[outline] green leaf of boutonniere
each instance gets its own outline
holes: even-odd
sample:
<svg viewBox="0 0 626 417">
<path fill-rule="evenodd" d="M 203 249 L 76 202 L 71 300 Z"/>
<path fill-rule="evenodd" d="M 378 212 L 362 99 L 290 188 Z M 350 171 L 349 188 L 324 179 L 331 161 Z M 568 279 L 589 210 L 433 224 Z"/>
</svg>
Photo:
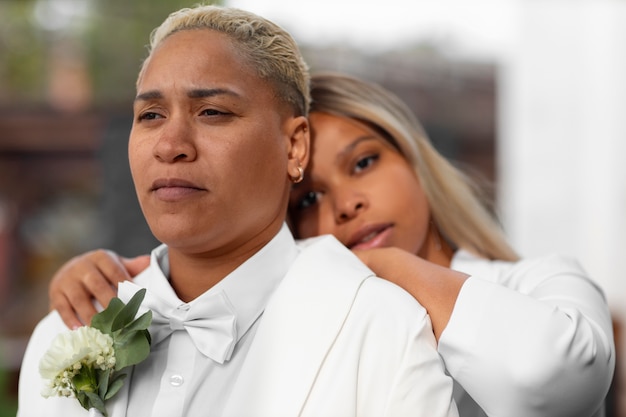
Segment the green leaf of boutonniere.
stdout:
<svg viewBox="0 0 626 417">
<path fill-rule="evenodd" d="M 94 316 L 90 326 L 85 326 L 65 334 L 59 334 L 40 362 L 40 372 L 47 384 L 42 393 L 45 397 L 56 396 L 76 397 L 82 407 L 88 410 L 94 408 L 106 416 L 105 401 L 113 397 L 122 387 L 126 373 L 122 372 L 127 367 L 138 364 L 149 356 L 151 339 L 148 329 L 152 319 L 152 312 L 148 311 L 139 317 L 135 318 L 147 290 L 142 289 L 133 296 L 127 305 L 118 298 L 112 299 L 108 307 Z"/>
</svg>

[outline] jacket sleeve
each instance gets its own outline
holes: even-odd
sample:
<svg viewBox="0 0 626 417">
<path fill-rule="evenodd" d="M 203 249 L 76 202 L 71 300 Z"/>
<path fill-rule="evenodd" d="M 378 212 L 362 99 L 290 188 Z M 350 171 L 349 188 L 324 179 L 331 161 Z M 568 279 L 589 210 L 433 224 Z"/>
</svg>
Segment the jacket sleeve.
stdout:
<svg viewBox="0 0 626 417">
<path fill-rule="evenodd" d="M 552 255 L 543 259 L 522 261 L 514 264 L 485 261 L 471 273 L 460 293 L 451 318 L 439 341 L 439 350 L 451 375 L 489 416 L 530 417 L 589 416 L 601 408 L 612 379 L 615 363 L 615 351 L 610 313 L 604 296 L 600 288 L 590 280 L 574 260 Z"/>
<path fill-rule="evenodd" d="M 67 417 L 85 415 L 86 411 L 80 406 L 78 401 L 74 398 L 56 397 L 44 398 L 41 394 L 43 386 L 43 380 L 39 373 L 39 363 L 55 337 L 60 333 L 69 331 L 56 311 L 51 311 L 36 327 L 27 346 L 20 370 L 18 394 L 18 408 L 17 417 L 60 416 Z"/>
<path fill-rule="evenodd" d="M 381 416 L 394 417 L 417 416 L 458 416 L 456 405 L 453 400 L 453 381 L 445 372 L 445 367 L 438 353 L 430 320 L 425 309 L 403 290 L 388 282 L 374 278 L 366 281 L 361 290 L 351 313 L 351 317 L 357 317 L 363 326 L 361 346 L 358 388 L 361 392 L 357 397 L 361 400 L 360 410 L 369 410 L 358 415 L 377 417 Z M 382 409 L 377 409 L 375 403 L 369 403 L 383 387 L 387 389 L 387 399 Z"/>
</svg>

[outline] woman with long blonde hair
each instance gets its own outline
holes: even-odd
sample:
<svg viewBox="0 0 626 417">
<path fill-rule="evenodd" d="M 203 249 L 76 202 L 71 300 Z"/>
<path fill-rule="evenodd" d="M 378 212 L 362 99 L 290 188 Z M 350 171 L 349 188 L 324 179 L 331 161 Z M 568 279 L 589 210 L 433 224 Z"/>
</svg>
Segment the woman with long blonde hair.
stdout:
<svg viewBox="0 0 626 417">
<path fill-rule="evenodd" d="M 312 159 L 302 182 L 293 186 L 289 207 L 289 224 L 296 238 L 304 239 L 323 234 L 333 234 L 380 276 L 404 288 L 428 311 L 446 368 L 455 381 L 455 397 L 461 416 L 603 416 L 603 401 L 611 382 L 616 358 L 608 306 L 602 292 L 574 260 L 554 255 L 542 258 L 520 260 L 508 243 L 476 185 L 434 149 L 417 119 L 402 101 L 379 86 L 340 74 L 320 74 L 312 77 L 311 96 Z M 94 297 L 105 306 L 118 282 L 130 278 L 143 268 L 144 258 L 125 259 L 102 249 L 72 259 L 57 273 L 50 286 L 51 307 L 57 309 L 70 327 L 80 325 L 79 316 L 86 322 L 95 311 L 90 299 Z"/>
</svg>

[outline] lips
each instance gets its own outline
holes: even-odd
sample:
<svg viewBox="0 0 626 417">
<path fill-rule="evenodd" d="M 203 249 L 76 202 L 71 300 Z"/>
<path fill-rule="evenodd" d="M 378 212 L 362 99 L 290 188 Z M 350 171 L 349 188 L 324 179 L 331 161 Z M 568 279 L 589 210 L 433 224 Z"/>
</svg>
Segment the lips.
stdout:
<svg viewBox="0 0 626 417">
<path fill-rule="evenodd" d="M 392 227 L 392 223 L 386 223 L 384 224 L 378 224 L 365 226 L 352 235 L 346 246 L 351 249 L 369 249 L 379 247 L 387 246 L 391 233 Z"/>
<path fill-rule="evenodd" d="M 154 181 L 150 189 L 160 199 L 164 201 L 177 201 L 199 192 L 206 191 L 203 187 L 189 181 L 181 179 L 171 178 L 173 179 L 159 179 Z"/>
</svg>

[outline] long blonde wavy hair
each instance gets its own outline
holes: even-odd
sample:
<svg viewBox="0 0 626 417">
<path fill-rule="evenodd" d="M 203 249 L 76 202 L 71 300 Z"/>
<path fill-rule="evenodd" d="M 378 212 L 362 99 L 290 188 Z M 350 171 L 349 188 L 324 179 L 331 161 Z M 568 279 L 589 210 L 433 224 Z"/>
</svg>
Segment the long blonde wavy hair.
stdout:
<svg viewBox="0 0 626 417">
<path fill-rule="evenodd" d="M 314 74 L 311 79 L 311 112 L 322 112 L 357 120 L 376 130 L 397 149 L 414 168 L 427 197 L 432 217 L 440 232 L 453 247 L 464 249 L 489 259 L 516 260 L 518 256 L 508 243 L 499 224 L 490 210 L 486 206 L 484 196 L 477 184 L 436 151 L 417 118 L 404 102 L 390 92 L 377 85 L 346 75 L 331 73 Z"/>
</svg>

